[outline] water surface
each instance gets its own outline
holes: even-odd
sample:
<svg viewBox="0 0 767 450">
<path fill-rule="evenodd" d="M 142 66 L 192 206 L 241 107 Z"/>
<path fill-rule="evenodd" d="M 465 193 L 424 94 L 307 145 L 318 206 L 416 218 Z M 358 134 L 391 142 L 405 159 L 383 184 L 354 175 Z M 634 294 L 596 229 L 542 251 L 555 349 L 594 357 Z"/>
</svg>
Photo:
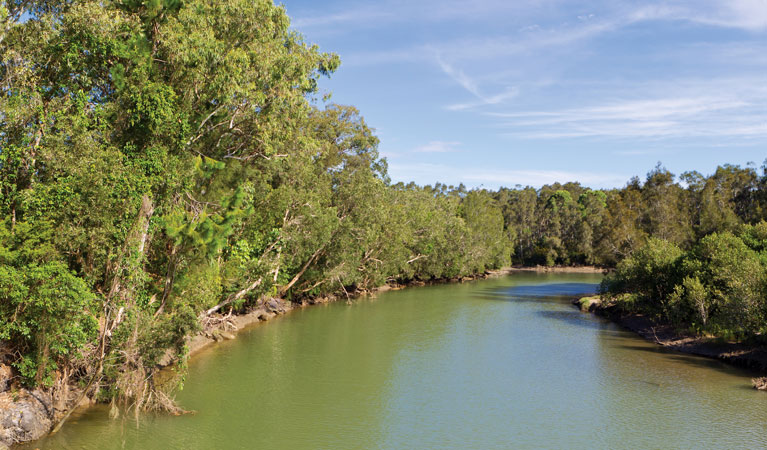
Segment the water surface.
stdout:
<svg viewBox="0 0 767 450">
<path fill-rule="evenodd" d="M 237 339 L 215 346 L 192 359 L 185 389 L 177 396 L 182 406 L 198 413 L 179 417 L 144 416 L 138 425 L 131 419 L 109 420 L 105 407 L 93 408 L 71 420 L 56 436 L 35 443 L 28 448 L 55 449 L 495 449 L 520 448 L 767 448 L 767 395 L 751 389 L 749 373 L 709 360 L 663 350 L 601 319 L 581 313 L 568 302 L 574 296 L 594 292 L 600 276 L 585 274 L 517 274 L 504 278 L 460 284 L 411 288 L 356 301 L 352 304 L 337 303 L 304 309 L 241 332 Z"/>
</svg>

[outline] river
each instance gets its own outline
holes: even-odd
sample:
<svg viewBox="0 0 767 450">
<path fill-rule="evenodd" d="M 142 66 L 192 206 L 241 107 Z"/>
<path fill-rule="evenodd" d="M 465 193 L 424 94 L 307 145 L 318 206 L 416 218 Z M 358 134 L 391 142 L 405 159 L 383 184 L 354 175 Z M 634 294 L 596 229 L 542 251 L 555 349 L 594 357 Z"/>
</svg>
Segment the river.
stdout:
<svg viewBox="0 0 767 450">
<path fill-rule="evenodd" d="M 131 417 L 109 420 L 106 407 L 95 407 L 73 417 L 58 434 L 23 448 L 58 449 L 492 449 L 523 448 L 767 448 L 767 394 L 750 388 L 750 373 L 710 360 L 666 351 L 598 317 L 580 312 L 568 302 L 574 296 L 594 292 L 599 275 L 518 273 L 505 277 L 466 283 L 413 288 L 383 293 L 376 297 L 305 308 L 241 332 L 236 340 L 224 342 L 204 351 L 190 361 L 187 382 L 177 398 L 182 406 L 197 413 L 183 416 L 143 415 L 137 424 Z"/>
</svg>

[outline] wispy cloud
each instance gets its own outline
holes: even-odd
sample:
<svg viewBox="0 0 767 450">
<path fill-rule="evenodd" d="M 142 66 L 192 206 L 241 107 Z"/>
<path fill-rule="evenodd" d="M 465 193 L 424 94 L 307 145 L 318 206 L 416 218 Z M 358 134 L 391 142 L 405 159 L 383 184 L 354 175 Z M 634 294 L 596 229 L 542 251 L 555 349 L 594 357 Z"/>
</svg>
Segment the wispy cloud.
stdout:
<svg viewBox="0 0 767 450">
<path fill-rule="evenodd" d="M 461 142 L 453 141 L 431 141 L 424 145 L 415 148 L 414 151 L 420 153 L 445 153 L 452 152 L 456 151 L 461 144 Z"/>
<path fill-rule="evenodd" d="M 489 36 L 481 38 L 471 37 L 461 37 L 443 40 L 439 42 L 427 42 L 406 47 L 373 51 L 362 53 L 353 53 L 346 55 L 346 62 L 355 65 L 386 64 L 408 62 L 436 62 L 445 73 L 452 72 L 451 76 L 460 76 L 461 70 L 450 65 L 444 66 L 445 60 L 466 62 L 521 55 L 533 55 L 542 56 L 540 50 L 551 47 L 566 47 L 575 43 L 595 37 L 620 25 L 618 21 L 606 20 L 604 21 L 592 21 L 575 25 L 562 25 L 551 28 L 537 27 L 531 30 L 523 30 L 516 33 Z"/>
<path fill-rule="evenodd" d="M 767 111 L 763 108 L 767 101 L 767 92 L 760 88 L 729 91 L 729 95 L 711 96 L 703 93 L 717 91 L 713 84 L 723 85 L 727 83 L 713 83 L 686 97 L 676 97 L 669 93 L 657 98 L 638 100 L 627 100 L 598 105 L 575 108 L 511 112 L 507 113 L 488 113 L 489 116 L 501 119 L 499 126 L 510 136 L 531 139 L 554 139 L 584 137 L 623 138 L 663 138 L 686 137 L 735 137 L 743 139 L 767 137 Z M 627 86 L 625 91 L 630 91 L 634 86 Z M 757 80 L 748 80 L 753 85 Z"/>
<path fill-rule="evenodd" d="M 437 52 L 436 60 L 442 71 L 464 88 L 466 90 L 478 98 L 483 98 L 476 83 L 461 70 L 455 68 L 443 60 L 441 56 Z"/>
<path fill-rule="evenodd" d="M 325 28 L 334 28 L 343 25 L 361 25 L 376 22 L 382 23 L 397 17 L 396 12 L 376 7 L 361 7 L 340 12 L 320 15 L 313 15 L 295 18 L 291 22 L 292 27 L 302 30 L 316 31 L 316 29 Z"/>
<path fill-rule="evenodd" d="M 635 21 L 660 20 L 674 20 L 694 22 L 711 26 L 740 29 L 757 32 L 767 30 L 767 0 L 729 0 L 725 1 L 709 0 L 700 0 L 693 3 L 678 3 L 674 5 L 657 4 L 644 6 L 635 10 L 630 14 L 630 18 Z"/>
<path fill-rule="evenodd" d="M 454 111 L 471 109 L 487 105 L 495 105 L 516 97 L 519 93 L 519 89 L 515 87 L 509 88 L 497 94 L 488 96 L 484 95 L 480 89 L 476 81 L 467 75 L 461 70 L 455 68 L 446 62 L 437 54 L 436 59 L 438 64 L 442 71 L 467 91 L 473 95 L 478 101 L 463 103 L 459 103 L 448 105 L 446 109 Z"/>
<path fill-rule="evenodd" d="M 506 90 L 498 94 L 489 97 L 481 96 L 479 97 L 479 101 L 473 102 L 451 104 L 446 107 L 447 110 L 454 111 L 459 111 L 477 108 L 483 106 L 500 104 L 506 101 L 514 98 L 519 95 L 519 89 L 515 87 Z"/>
<path fill-rule="evenodd" d="M 563 183 L 573 181 L 577 181 L 586 186 L 597 188 L 610 188 L 624 185 L 630 176 L 612 173 L 582 172 L 575 172 L 555 170 L 498 170 L 482 168 L 463 168 L 459 169 L 440 164 L 419 163 L 421 164 L 390 164 L 391 173 L 396 174 L 396 179 L 400 181 L 416 180 L 419 184 L 432 184 L 439 182 L 450 184 L 456 184 L 463 182 L 472 187 L 484 186 L 490 188 L 494 188 L 502 186 L 511 187 L 518 185 L 538 187 L 557 182 Z"/>
</svg>

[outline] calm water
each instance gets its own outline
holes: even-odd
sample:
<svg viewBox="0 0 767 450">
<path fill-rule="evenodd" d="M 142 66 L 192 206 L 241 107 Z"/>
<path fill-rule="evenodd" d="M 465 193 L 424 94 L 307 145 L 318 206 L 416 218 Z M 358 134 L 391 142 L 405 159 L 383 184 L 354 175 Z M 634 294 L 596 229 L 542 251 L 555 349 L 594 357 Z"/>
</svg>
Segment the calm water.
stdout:
<svg viewBox="0 0 767 450">
<path fill-rule="evenodd" d="M 600 277 L 580 274 L 517 274 L 504 278 L 463 284 L 416 288 L 382 294 L 377 298 L 313 307 L 246 330 L 234 341 L 223 343 L 193 359 L 185 388 L 178 397 L 183 407 L 197 411 L 196 415 L 143 417 L 139 425 L 129 419 L 109 420 L 105 408 L 95 408 L 73 419 L 55 436 L 28 448 L 55 449 L 494 449 L 523 448 L 767 448 L 767 394 L 751 389 L 749 374 L 709 360 L 664 351 L 611 324 L 575 309 L 567 300 L 575 295 L 593 292 Z"/>
</svg>

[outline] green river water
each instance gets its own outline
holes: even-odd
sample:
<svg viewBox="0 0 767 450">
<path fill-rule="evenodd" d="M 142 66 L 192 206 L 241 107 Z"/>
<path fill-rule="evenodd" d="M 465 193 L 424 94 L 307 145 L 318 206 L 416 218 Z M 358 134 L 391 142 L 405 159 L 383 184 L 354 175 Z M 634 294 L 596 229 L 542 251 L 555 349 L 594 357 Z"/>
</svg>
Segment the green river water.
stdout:
<svg viewBox="0 0 767 450">
<path fill-rule="evenodd" d="M 767 394 L 751 389 L 749 373 L 709 360 L 665 351 L 601 319 L 579 311 L 568 302 L 573 296 L 593 292 L 601 276 L 581 274 L 517 274 L 502 278 L 466 283 L 414 288 L 384 293 L 375 297 L 306 308 L 241 332 L 236 340 L 221 343 L 192 358 L 184 390 L 178 394 L 180 405 L 197 413 L 178 417 L 143 415 L 138 424 L 132 418 L 109 419 L 106 407 L 97 407 L 73 417 L 58 434 L 23 448 L 58 449 L 357 449 L 658 448 L 767 448 Z"/>
</svg>

